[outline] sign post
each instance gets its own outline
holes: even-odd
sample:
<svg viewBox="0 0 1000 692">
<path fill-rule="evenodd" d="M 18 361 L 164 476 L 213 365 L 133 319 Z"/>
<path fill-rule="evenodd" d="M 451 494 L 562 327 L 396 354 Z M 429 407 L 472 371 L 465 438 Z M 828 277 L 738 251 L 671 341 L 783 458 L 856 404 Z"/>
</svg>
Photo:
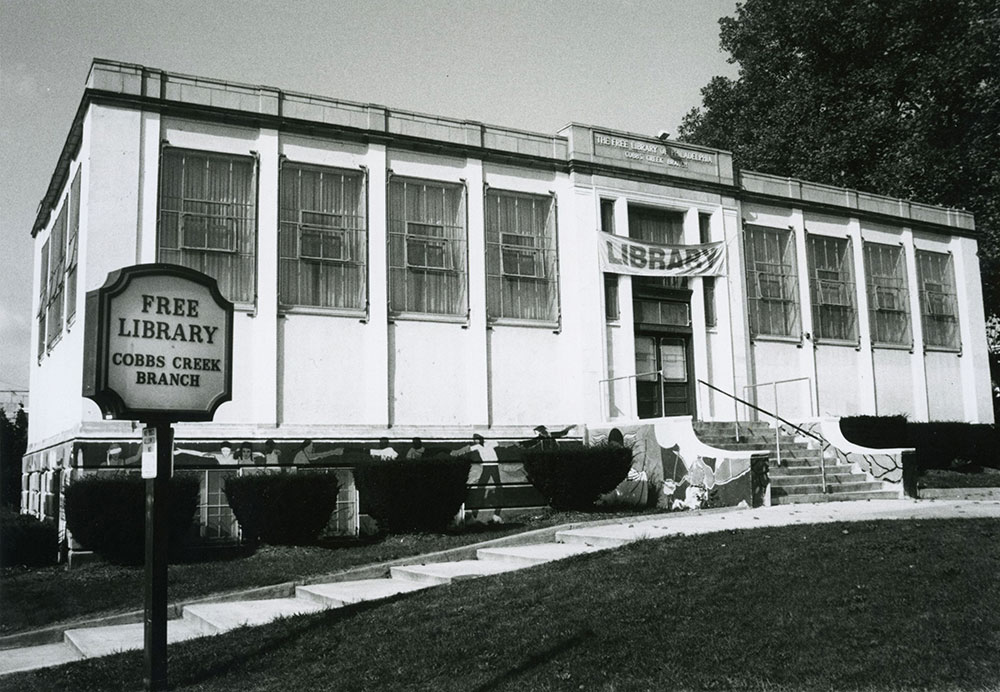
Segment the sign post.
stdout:
<svg viewBox="0 0 1000 692">
<path fill-rule="evenodd" d="M 218 406 L 231 399 L 233 304 L 222 296 L 214 278 L 178 265 L 148 264 L 128 267 L 110 273 L 103 287 L 87 293 L 86 303 L 83 395 L 97 403 L 105 417 L 142 421 L 146 426 L 143 432 L 142 476 L 146 479 L 144 621 L 144 682 L 146 690 L 167 690 L 167 590 L 170 489 L 173 461 L 173 421 L 211 421 Z"/>
</svg>

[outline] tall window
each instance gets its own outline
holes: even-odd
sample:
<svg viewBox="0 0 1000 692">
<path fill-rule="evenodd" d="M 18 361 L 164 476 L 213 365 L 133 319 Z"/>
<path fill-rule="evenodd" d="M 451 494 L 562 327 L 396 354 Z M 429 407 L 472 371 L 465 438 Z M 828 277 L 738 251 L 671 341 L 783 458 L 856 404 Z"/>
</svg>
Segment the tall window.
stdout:
<svg viewBox="0 0 1000 692">
<path fill-rule="evenodd" d="M 797 274 L 793 236 L 791 230 L 746 225 L 747 276 L 751 329 L 755 335 L 800 336 Z"/>
<path fill-rule="evenodd" d="M 78 168 L 71 185 L 69 223 L 66 251 L 66 315 L 68 323 L 75 316 L 77 291 L 78 242 L 80 219 L 80 172 Z"/>
<path fill-rule="evenodd" d="M 558 272 L 555 232 L 555 205 L 552 197 L 526 194 L 489 189 L 486 195 L 486 239 L 487 313 L 490 320 L 507 318 L 549 321 L 557 320 Z"/>
<path fill-rule="evenodd" d="M 48 272 L 49 276 L 48 281 L 47 332 L 47 342 L 50 347 L 61 333 L 64 307 L 64 296 L 67 204 L 64 203 L 51 231 L 49 246 Z"/>
<path fill-rule="evenodd" d="M 888 245 L 867 242 L 863 244 L 868 306 L 872 343 L 879 344 L 912 345 L 909 311 L 909 294 L 903 248 L 897 245 Z"/>
<path fill-rule="evenodd" d="M 960 348 L 960 340 L 954 271 L 950 254 L 917 250 L 916 255 L 918 280 L 922 318 L 924 344 L 929 347 Z"/>
<path fill-rule="evenodd" d="M 255 252 L 256 240 L 254 160 L 250 157 L 226 155 L 168 148 L 162 152 L 159 212 L 159 261 L 183 265 L 215 277 L 224 296 L 235 302 L 252 303 L 255 298 Z"/>
<path fill-rule="evenodd" d="M 48 307 L 48 296 L 49 252 L 50 240 L 46 240 L 42 247 L 40 260 L 39 283 L 40 281 L 37 321 L 37 359 L 41 359 L 45 352 L 47 343 L 47 335 L 46 318 Z"/>
<path fill-rule="evenodd" d="M 364 177 L 361 173 L 284 163 L 280 176 L 279 241 L 279 302 L 286 306 L 312 306 L 357 309 L 364 309 L 366 305 L 366 268 L 367 254 Z"/>
<path fill-rule="evenodd" d="M 390 309 L 396 313 L 408 312 L 464 316 L 467 312 L 467 285 L 466 212 L 463 186 L 393 177 L 389 186 L 389 225 Z"/>
<path fill-rule="evenodd" d="M 712 276 L 706 276 L 702 278 L 704 308 L 706 327 L 713 327 L 717 326 L 717 317 L 715 297 L 716 281 L 716 277 Z M 699 240 L 701 244 L 707 244 L 711 242 L 711 216 L 707 214 L 699 214 Z"/>
<path fill-rule="evenodd" d="M 853 272 L 853 263 L 850 240 L 846 238 L 836 238 L 810 234 L 807 239 L 811 274 L 810 290 L 813 313 L 813 330 L 817 338 L 825 339 L 857 341 L 856 293 Z"/>
<path fill-rule="evenodd" d="M 611 273 L 604 273 L 605 316 L 607 321 L 616 321 L 620 319 L 619 296 L 619 275 Z M 600 199 L 600 229 L 605 233 L 614 234 L 614 201 L 609 199 Z"/>
<path fill-rule="evenodd" d="M 629 236 L 637 240 L 665 245 L 678 245 L 683 243 L 683 226 L 684 212 L 649 207 L 633 206 L 628 207 Z M 683 289 L 687 288 L 687 279 L 682 277 L 634 277 L 633 286 L 640 287 Z"/>
</svg>

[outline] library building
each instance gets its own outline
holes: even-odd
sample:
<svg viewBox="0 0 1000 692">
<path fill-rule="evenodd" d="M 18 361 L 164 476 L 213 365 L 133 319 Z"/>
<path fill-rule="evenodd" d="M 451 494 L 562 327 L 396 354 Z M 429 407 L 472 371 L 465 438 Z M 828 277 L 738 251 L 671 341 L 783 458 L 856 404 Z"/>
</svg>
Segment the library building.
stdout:
<svg viewBox="0 0 1000 692">
<path fill-rule="evenodd" d="M 123 266 L 153 263 L 179 264 L 211 276 L 234 306 L 232 396 L 210 422 L 176 424 L 177 464 L 217 474 L 209 466 L 324 464 L 343 477 L 343 530 L 355 531 L 359 519 L 346 459 L 388 443 L 402 457 L 419 437 L 429 448 L 461 448 L 476 434 L 502 445 L 569 428 L 560 444 L 593 443 L 616 429 L 643 453 L 646 477 L 670 480 L 673 448 L 690 473 L 692 454 L 717 471 L 723 459 L 711 451 L 711 435 L 739 421 L 773 430 L 777 417 L 817 430 L 843 416 L 905 414 L 910 420 L 993 421 L 975 220 L 966 212 L 733 168 L 731 153 L 577 122 L 549 134 L 95 59 L 33 227 L 34 262 L 30 440 L 23 467 L 22 511 L 60 519 L 62 489 L 80 475 L 134 466 L 141 440 L 140 423 L 108 419 L 83 395 L 85 296 Z M 234 524 L 218 483 L 204 483 L 200 521 L 205 538 L 231 538 Z M 730 471 L 715 474 L 719 486 L 751 475 L 749 461 L 734 452 Z M 499 457 L 512 491 L 526 484 L 519 463 Z M 855 463 L 868 483 L 896 482 Z M 143 386 L 164 389 L 181 384 L 152 375 Z M 505 501 L 530 506 L 532 495 L 504 492 Z"/>
</svg>

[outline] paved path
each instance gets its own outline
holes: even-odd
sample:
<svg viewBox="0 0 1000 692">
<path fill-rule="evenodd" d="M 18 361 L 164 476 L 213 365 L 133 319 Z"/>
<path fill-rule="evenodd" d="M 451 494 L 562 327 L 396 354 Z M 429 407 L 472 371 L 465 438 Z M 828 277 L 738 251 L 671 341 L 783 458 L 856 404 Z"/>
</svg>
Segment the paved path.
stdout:
<svg viewBox="0 0 1000 692">
<path fill-rule="evenodd" d="M 620 546 L 635 540 L 731 530 L 846 521 L 953 518 L 1000 518 L 1000 500 L 911 500 L 905 499 L 782 505 L 764 508 L 687 512 L 573 528 L 555 532 L 555 541 L 513 546 L 500 545 L 480 547 L 476 559 L 394 566 L 384 578 L 297 586 L 293 597 L 191 604 L 183 607 L 182 617 L 168 621 L 168 643 L 225 632 L 240 626 L 260 625 L 280 618 L 403 594 L 460 579 L 483 577 L 584 553 Z M 66 662 L 144 647 L 142 623 L 72 629 L 64 631 L 62 642 L 4 650 L 0 654 L 0 675 L 61 664 Z"/>
</svg>

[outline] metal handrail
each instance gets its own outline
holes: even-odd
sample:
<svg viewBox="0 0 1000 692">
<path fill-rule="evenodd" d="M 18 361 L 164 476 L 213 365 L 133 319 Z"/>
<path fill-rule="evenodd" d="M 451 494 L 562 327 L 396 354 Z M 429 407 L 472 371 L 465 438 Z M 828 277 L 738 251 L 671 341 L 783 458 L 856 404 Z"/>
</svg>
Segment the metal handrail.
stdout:
<svg viewBox="0 0 1000 692">
<path fill-rule="evenodd" d="M 777 463 L 778 467 L 782 465 L 780 434 L 780 426 L 777 421 L 778 417 L 779 404 L 777 386 L 783 384 L 799 382 L 805 380 L 809 385 L 810 407 L 810 416 L 812 416 L 812 381 L 807 377 L 794 378 L 764 383 L 760 383 L 744 386 L 743 391 L 745 397 L 748 389 L 755 390 L 760 387 L 772 386 L 773 390 L 774 402 L 775 410 L 772 416 L 775 420 L 776 438 L 775 442 L 776 446 Z M 823 489 L 825 493 L 825 476 L 824 474 L 823 485 Z"/>
<path fill-rule="evenodd" d="M 610 419 L 610 402 L 606 401 L 602 389 L 603 385 L 620 380 L 637 379 L 640 377 L 646 377 L 652 375 L 659 375 L 662 379 L 662 369 L 658 369 L 650 372 L 632 374 L 600 379 L 598 382 L 599 390 L 599 397 L 601 401 L 603 418 Z M 633 412 L 635 405 L 634 396 L 629 397 L 630 402 L 629 410 Z M 608 410 L 604 410 L 607 404 Z M 608 392 L 610 397 L 610 386 Z"/>
<path fill-rule="evenodd" d="M 773 412 L 768 411 L 733 394 L 719 388 L 699 378 L 698 382 L 718 392 L 731 398 L 735 401 L 775 419 L 776 436 L 780 445 L 780 427 L 778 421 L 797 431 L 822 443 L 826 443 L 823 438 L 785 419 Z M 821 479 L 822 491 L 826 493 L 825 464 L 825 459 L 821 453 L 820 461 L 821 469 Z M 780 455 L 777 463 L 780 467 Z M 780 447 L 775 451 L 780 451 Z"/>
</svg>

